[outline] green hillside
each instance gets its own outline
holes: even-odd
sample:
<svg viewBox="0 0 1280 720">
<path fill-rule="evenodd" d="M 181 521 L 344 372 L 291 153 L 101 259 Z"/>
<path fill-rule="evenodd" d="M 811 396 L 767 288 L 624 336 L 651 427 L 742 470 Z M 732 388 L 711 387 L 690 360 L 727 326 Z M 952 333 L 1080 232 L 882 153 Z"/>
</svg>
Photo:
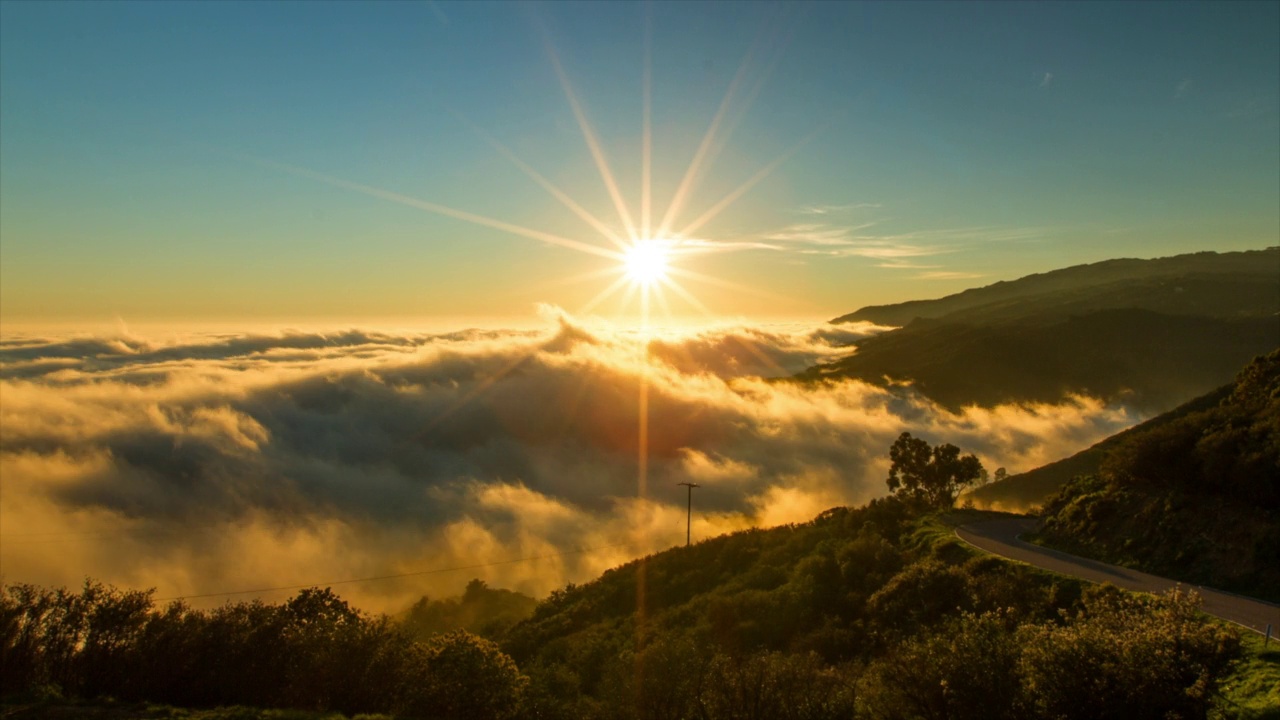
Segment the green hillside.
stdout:
<svg viewBox="0 0 1280 720">
<path fill-rule="evenodd" d="M 1095 472 L 1075 477 L 1045 503 L 1041 542 L 1067 551 L 1188 581 L 1280 601 L 1280 353 L 1280 349 L 1250 363 L 1227 389 L 1097 447 L 1088 460 Z"/>
<path fill-rule="evenodd" d="M 1235 642 L 1200 631 L 1177 599 L 1143 600 L 979 554 L 956 541 L 949 523 L 981 519 L 982 514 L 920 515 L 892 498 L 857 509 L 836 508 L 805 524 L 742 532 L 667 551 L 611 570 L 595 581 L 554 593 L 528 620 L 512 628 L 501 644 L 530 677 L 529 716 L 544 718 L 918 718 L 1060 718 L 1205 716 L 1219 702 L 1207 699 L 1174 707 L 1201 692 L 1183 684 L 1212 665 L 1204 660 Z M 1182 662 L 1170 664 L 1158 658 L 1174 635 L 1187 650 Z"/>
<path fill-rule="evenodd" d="M 1158 416 L 1103 440 L 1082 451 L 1064 459 L 978 487 L 965 495 L 965 499 L 973 502 L 979 507 L 1022 511 L 1041 505 L 1070 480 L 1078 476 L 1096 473 L 1110 450 L 1135 436 L 1176 420 L 1188 414 L 1215 407 L 1231 394 L 1234 383 L 1219 388 Z"/>
</svg>

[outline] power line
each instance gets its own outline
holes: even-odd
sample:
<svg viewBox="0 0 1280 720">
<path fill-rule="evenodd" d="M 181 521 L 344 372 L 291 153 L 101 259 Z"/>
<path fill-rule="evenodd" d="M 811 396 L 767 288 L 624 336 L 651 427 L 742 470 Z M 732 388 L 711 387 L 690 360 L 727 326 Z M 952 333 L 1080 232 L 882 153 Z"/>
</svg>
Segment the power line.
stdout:
<svg viewBox="0 0 1280 720">
<path fill-rule="evenodd" d="M 342 580 L 314 582 L 304 584 L 232 591 L 182 595 L 155 599 L 155 602 L 161 602 L 252 594 L 304 589 L 313 587 L 339 585 L 418 576 L 484 568 L 591 552 L 619 547 L 634 546 L 644 544 L 639 542 L 632 542 L 572 550 L 472 565 L 433 569 L 403 573 Z"/>
</svg>

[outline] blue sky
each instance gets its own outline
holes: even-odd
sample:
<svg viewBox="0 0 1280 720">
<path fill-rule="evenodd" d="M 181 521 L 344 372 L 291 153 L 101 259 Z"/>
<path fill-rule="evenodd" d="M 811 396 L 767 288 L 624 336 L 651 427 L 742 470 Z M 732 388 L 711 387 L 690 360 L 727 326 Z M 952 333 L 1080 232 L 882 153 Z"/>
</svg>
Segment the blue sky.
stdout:
<svg viewBox="0 0 1280 720">
<path fill-rule="evenodd" d="M 554 50 L 608 161 L 630 213 L 640 216 L 646 15 L 652 36 L 652 194 L 656 224 L 732 86 L 715 144 L 674 225 L 683 227 L 780 157 L 787 159 L 683 241 L 702 252 L 672 262 L 722 282 L 678 279 L 716 315 L 835 315 L 868 304 L 927 297 L 1086 261 L 1273 246 L 1280 235 L 1280 3 L 989 4 L 757 3 L 34 3 L 0 2 L 0 312 L 8 319 L 398 317 L 528 315 L 537 301 L 580 309 L 612 279 L 569 280 L 618 263 L 351 189 L 352 183 L 606 248 L 610 243 L 478 135 L 478 127 L 615 231 L 624 229 L 555 71 Z M 674 313 L 699 312 L 677 295 L 666 294 Z M 620 292 L 596 311 L 623 310 Z"/>
</svg>

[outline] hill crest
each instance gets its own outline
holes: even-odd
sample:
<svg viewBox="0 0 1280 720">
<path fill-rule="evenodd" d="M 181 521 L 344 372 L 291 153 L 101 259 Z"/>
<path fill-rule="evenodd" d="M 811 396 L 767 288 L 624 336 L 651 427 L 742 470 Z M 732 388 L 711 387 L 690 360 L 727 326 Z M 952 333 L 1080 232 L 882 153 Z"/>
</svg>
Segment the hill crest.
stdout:
<svg viewBox="0 0 1280 720">
<path fill-rule="evenodd" d="M 1280 310 L 1280 246 L 1257 250 L 1221 253 L 1207 251 L 1153 259 L 1121 258 L 1068 267 L 970 289 L 940 298 L 866 307 L 831 320 L 834 324 L 863 321 L 902 327 L 917 318 L 933 319 L 1002 320 L 1054 308 L 1064 312 L 1077 312 L 1106 307 L 1139 307 L 1169 313 L 1233 317 L 1273 314 Z"/>
</svg>

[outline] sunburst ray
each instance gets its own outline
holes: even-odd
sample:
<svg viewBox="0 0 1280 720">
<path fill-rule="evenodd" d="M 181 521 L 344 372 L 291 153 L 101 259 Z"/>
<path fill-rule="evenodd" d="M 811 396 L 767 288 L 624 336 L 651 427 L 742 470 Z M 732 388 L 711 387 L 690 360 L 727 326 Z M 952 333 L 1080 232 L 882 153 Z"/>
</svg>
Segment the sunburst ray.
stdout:
<svg viewBox="0 0 1280 720">
<path fill-rule="evenodd" d="M 260 165 L 375 197 L 488 227 L 586 253 L 620 261 L 624 258 L 619 252 L 580 241 L 567 238 L 423 200 L 380 188 L 346 180 L 301 167 L 248 156 L 240 157 Z"/>
<path fill-rule="evenodd" d="M 652 97 L 652 7 L 650 2 L 645 2 L 644 8 L 643 62 L 642 85 L 642 145 L 641 188 L 641 237 L 649 238 L 651 231 L 652 157 L 652 124 L 651 119 Z"/>
<path fill-rule="evenodd" d="M 588 120 L 557 53 L 548 35 L 544 32 L 544 43 L 555 72 L 577 122 L 603 181 L 629 237 L 634 241 L 637 237 L 636 229 L 626 203 L 619 190 L 603 150 L 600 145 L 595 131 Z"/>
<path fill-rule="evenodd" d="M 459 119 L 488 144 L 512 163 L 529 177 L 546 190 L 567 208 L 613 243 L 620 249 L 626 249 L 626 242 L 611 228 L 576 202 L 570 196 L 517 156 L 512 150 L 459 113 L 455 113 Z"/>
<path fill-rule="evenodd" d="M 768 176 L 826 129 L 828 125 L 824 124 L 810 133 L 765 166 L 737 188 L 731 192 L 688 225 L 680 230 L 678 235 L 682 237 L 688 237 L 717 216 L 726 208 Z"/>
<path fill-rule="evenodd" d="M 578 310 L 577 314 L 582 315 L 588 314 L 597 306 L 615 293 L 627 283 L 628 279 L 625 275 L 622 275 L 592 298 Z"/>
<path fill-rule="evenodd" d="M 657 234 L 661 236 L 669 232 L 672 224 L 687 200 L 694 181 L 700 173 L 702 164 L 715 141 L 716 133 L 728 110 L 738 88 L 744 79 L 759 42 L 758 37 L 742 60 L 722 100 L 670 202 L 661 222 Z"/>
</svg>

